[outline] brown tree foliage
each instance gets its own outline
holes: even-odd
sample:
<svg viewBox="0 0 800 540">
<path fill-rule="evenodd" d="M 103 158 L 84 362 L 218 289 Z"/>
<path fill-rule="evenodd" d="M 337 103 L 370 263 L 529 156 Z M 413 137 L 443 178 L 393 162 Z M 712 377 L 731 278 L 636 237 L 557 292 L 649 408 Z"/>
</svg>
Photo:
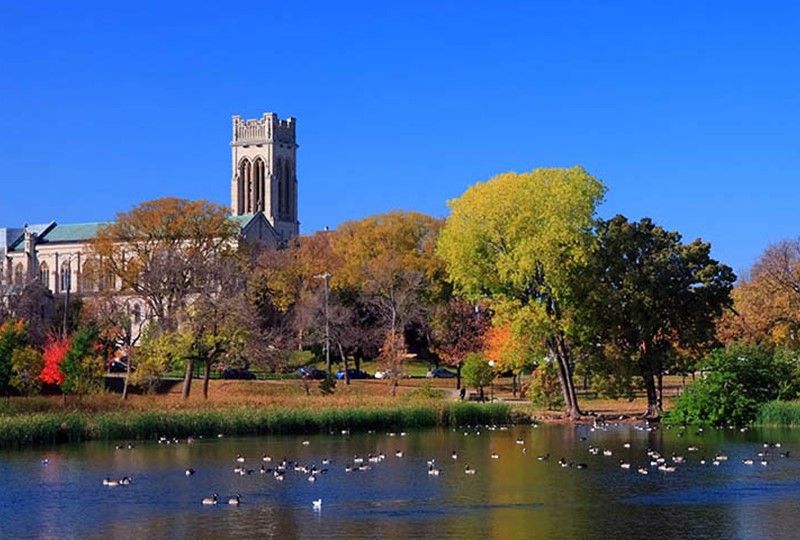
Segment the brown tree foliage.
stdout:
<svg viewBox="0 0 800 540">
<path fill-rule="evenodd" d="M 142 203 L 128 212 L 118 214 L 116 221 L 101 228 L 92 244 L 92 249 L 99 276 L 113 276 L 121 293 L 140 297 L 148 306 L 150 311 L 164 328 L 176 328 L 182 312 L 198 289 L 205 274 L 202 269 L 232 247 L 232 242 L 237 239 L 238 227 L 229 217 L 226 208 L 207 201 L 191 201 L 175 198 L 166 198 Z"/>
<path fill-rule="evenodd" d="M 116 221 L 101 228 L 92 244 L 93 265 L 95 269 L 94 283 L 113 283 L 121 295 L 140 298 L 148 307 L 148 311 L 163 331 L 175 331 L 187 320 L 191 321 L 200 308 L 192 306 L 208 291 L 216 290 L 220 287 L 218 267 L 220 259 L 234 251 L 239 227 L 230 219 L 226 208 L 207 201 L 191 201 L 175 198 L 165 198 L 142 203 L 128 212 L 118 214 Z M 191 383 L 192 361 L 188 359 L 186 369 L 183 396 L 188 397 Z"/>
<path fill-rule="evenodd" d="M 734 303 L 734 310 L 725 314 L 718 326 L 718 337 L 724 343 L 742 341 L 794 348 L 800 347 L 800 268 L 800 239 L 782 241 L 768 247 L 751 270 L 749 278 L 740 280 L 732 292 Z"/>
<path fill-rule="evenodd" d="M 470 353 L 478 352 L 483 348 L 487 333 L 490 328 L 490 318 L 487 311 L 461 298 L 453 297 L 447 301 L 437 304 L 433 310 L 430 323 L 432 330 L 432 351 L 439 356 L 443 362 L 457 368 L 457 388 L 461 387 L 461 370 L 465 356 Z"/>
</svg>

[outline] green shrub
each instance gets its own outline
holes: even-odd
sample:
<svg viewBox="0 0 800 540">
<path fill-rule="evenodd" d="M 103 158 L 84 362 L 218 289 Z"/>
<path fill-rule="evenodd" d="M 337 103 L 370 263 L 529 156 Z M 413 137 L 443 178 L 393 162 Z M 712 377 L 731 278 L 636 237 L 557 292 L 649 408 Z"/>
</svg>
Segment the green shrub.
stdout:
<svg viewBox="0 0 800 540">
<path fill-rule="evenodd" d="M 695 381 L 678 399 L 674 410 L 668 413 L 665 420 L 671 423 L 692 424 L 707 424 L 716 426 L 745 425 L 754 421 L 762 405 L 775 399 L 792 399 L 798 396 L 797 363 L 793 355 L 780 351 L 776 353 L 759 346 L 733 344 L 726 349 L 714 350 L 705 360 L 705 373 L 702 379 Z"/>
<path fill-rule="evenodd" d="M 335 391 L 337 381 L 335 377 L 331 373 L 327 373 L 324 379 L 321 380 L 319 384 L 320 393 L 323 395 L 332 395 Z"/>
</svg>

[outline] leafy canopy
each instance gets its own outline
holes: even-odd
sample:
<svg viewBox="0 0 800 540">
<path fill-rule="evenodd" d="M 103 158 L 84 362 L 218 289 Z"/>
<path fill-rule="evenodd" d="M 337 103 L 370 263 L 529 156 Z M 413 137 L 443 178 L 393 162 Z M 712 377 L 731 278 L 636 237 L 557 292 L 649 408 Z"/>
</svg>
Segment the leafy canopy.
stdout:
<svg viewBox="0 0 800 540">
<path fill-rule="evenodd" d="M 474 387 L 480 390 L 492 383 L 495 374 L 486 357 L 481 353 L 468 353 L 465 358 L 462 370 L 462 374 L 467 385 Z"/>
<path fill-rule="evenodd" d="M 438 250 L 457 289 L 472 300 L 491 299 L 493 310 L 510 319 L 523 319 L 524 323 L 513 325 L 521 332 L 531 333 L 542 340 L 563 328 L 559 303 L 564 299 L 568 283 L 568 269 L 573 265 L 585 262 L 593 246 L 592 230 L 594 211 L 606 191 L 601 182 L 591 176 L 581 166 L 568 169 L 538 169 L 525 174 L 506 173 L 470 187 L 460 198 L 450 201 L 451 214 L 440 236 Z"/>
</svg>

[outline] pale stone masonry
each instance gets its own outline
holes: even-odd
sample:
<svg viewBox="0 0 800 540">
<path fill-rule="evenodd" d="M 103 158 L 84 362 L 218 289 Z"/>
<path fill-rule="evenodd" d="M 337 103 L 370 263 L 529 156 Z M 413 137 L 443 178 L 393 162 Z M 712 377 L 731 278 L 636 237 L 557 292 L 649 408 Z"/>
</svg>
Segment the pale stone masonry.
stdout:
<svg viewBox="0 0 800 540">
<path fill-rule="evenodd" d="M 251 214 L 263 212 L 280 236 L 282 242 L 299 235 L 299 224 L 297 217 L 296 136 L 296 120 L 292 117 L 282 121 L 275 113 L 265 113 L 262 118 L 244 120 L 238 115 L 233 117 L 233 127 L 231 144 L 232 154 L 231 206 L 234 215 Z"/>
<path fill-rule="evenodd" d="M 280 120 L 275 113 L 267 113 L 259 120 L 242 120 L 240 116 L 233 116 L 232 165 L 233 173 L 231 199 L 232 217 L 240 227 L 242 240 L 270 247 L 278 247 L 299 234 L 297 214 L 296 142 L 295 118 Z M 80 278 L 87 264 L 91 264 L 89 253 L 89 243 L 103 223 L 58 224 L 54 221 L 46 224 L 0 229 L 0 302 L 8 295 L 16 293 L 33 280 L 39 280 L 54 294 L 93 292 L 98 287 Z"/>
</svg>

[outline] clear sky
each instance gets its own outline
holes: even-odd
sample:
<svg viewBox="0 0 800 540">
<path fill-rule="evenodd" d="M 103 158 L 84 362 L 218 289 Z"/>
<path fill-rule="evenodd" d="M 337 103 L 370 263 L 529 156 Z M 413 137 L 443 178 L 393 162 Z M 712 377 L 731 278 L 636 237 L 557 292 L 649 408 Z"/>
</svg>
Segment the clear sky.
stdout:
<svg viewBox="0 0 800 540">
<path fill-rule="evenodd" d="M 738 270 L 746 270 L 769 243 L 800 235 L 800 8 L 796 2 L 675 1 L 407 2 L 168 2 L 2 2 L 0 25 L 0 227 L 54 221 L 63 223 L 107 220 L 143 201 L 166 196 L 207 199 L 229 205 L 231 114 L 253 119 L 268 111 L 298 118 L 298 173 L 301 231 L 305 233 L 392 209 L 415 210 L 443 217 L 447 202 L 471 185 L 501 172 L 581 164 L 610 189 L 599 214 L 649 218 L 691 240 L 698 236 L 712 243 L 714 256 Z"/>
</svg>

